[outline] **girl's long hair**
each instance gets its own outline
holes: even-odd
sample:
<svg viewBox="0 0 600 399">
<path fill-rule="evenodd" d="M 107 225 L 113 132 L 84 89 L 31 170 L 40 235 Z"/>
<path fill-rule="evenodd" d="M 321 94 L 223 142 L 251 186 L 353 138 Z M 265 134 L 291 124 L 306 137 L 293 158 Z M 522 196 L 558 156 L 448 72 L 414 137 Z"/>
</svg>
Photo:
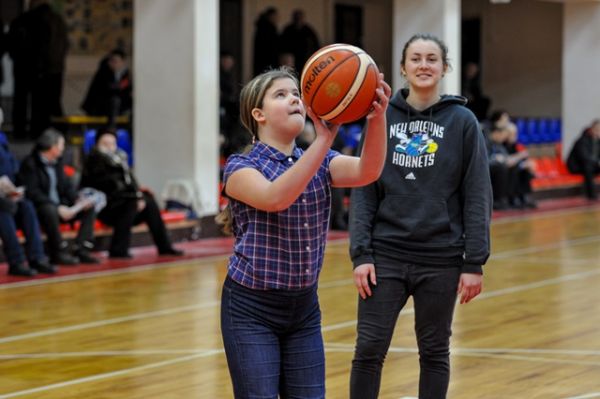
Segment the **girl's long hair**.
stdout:
<svg viewBox="0 0 600 399">
<path fill-rule="evenodd" d="M 272 85 L 275 80 L 285 78 L 293 80 L 298 87 L 299 85 L 298 80 L 292 69 L 288 67 L 280 67 L 280 68 L 269 70 L 255 77 L 242 88 L 240 95 L 240 120 L 242 124 L 252 136 L 252 143 L 259 139 L 258 124 L 252 115 L 252 110 L 256 108 L 262 108 L 265 95 L 267 91 Z M 223 226 L 221 231 L 230 236 L 233 232 L 233 217 L 229 203 L 215 218 L 216 223 Z M 252 150 L 252 145 L 248 145 L 243 151 L 244 155 Z M 223 188 L 223 195 L 225 190 Z"/>
</svg>

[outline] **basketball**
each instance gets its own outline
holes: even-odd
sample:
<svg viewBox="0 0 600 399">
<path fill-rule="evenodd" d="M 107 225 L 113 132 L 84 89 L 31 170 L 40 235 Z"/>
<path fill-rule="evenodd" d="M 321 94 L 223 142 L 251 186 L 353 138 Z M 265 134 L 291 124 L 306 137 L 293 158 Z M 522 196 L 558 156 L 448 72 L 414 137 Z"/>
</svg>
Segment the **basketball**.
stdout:
<svg viewBox="0 0 600 399">
<path fill-rule="evenodd" d="M 300 80 L 302 97 L 306 105 L 312 108 L 316 115 L 329 122 L 337 124 L 349 123 L 358 120 L 367 115 L 372 106 L 372 102 L 377 98 L 376 91 L 379 71 L 373 59 L 363 50 L 355 46 L 344 44 L 333 44 L 322 48 L 313 54 L 306 63 L 303 69 Z"/>
</svg>

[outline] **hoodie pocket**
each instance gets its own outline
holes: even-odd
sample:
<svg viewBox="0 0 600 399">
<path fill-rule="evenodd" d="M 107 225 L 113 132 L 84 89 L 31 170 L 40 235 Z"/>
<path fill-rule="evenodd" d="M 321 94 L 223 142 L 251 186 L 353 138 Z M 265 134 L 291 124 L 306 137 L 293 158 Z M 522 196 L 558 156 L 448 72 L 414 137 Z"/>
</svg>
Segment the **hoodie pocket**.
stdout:
<svg viewBox="0 0 600 399">
<path fill-rule="evenodd" d="M 426 198 L 414 196 L 398 195 L 387 195 L 381 203 L 378 209 L 374 235 L 382 237 L 397 238 L 412 241 L 418 241 L 426 243 L 441 243 L 449 240 L 451 229 L 446 200 L 442 198 Z"/>
</svg>

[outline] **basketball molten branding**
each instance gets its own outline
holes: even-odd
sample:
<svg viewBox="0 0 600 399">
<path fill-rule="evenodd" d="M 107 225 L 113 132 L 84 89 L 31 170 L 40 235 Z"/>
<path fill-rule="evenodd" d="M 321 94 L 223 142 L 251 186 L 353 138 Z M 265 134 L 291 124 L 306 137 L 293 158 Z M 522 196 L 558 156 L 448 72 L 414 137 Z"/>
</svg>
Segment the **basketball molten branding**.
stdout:
<svg viewBox="0 0 600 399">
<path fill-rule="evenodd" d="M 317 78 L 320 73 L 329 65 L 336 60 L 330 55 L 328 58 L 312 68 L 311 75 L 307 78 L 306 83 L 303 87 L 303 91 L 309 92 L 314 82 Z"/>
<path fill-rule="evenodd" d="M 302 97 L 306 104 L 313 109 L 316 115 L 325 120 L 334 123 L 348 123 L 359 119 L 367 115 L 377 97 L 375 92 L 377 85 L 379 72 L 375 63 L 368 54 L 358 47 L 344 44 L 334 44 L 322 48 L 313 54 L 304 66 L 301 76 Z"/>
</svg>

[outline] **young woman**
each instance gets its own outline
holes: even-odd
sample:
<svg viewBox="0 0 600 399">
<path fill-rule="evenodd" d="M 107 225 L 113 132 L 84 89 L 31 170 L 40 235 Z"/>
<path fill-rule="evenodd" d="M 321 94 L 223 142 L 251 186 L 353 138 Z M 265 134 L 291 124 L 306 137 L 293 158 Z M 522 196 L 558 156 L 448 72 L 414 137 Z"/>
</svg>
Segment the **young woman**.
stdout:
<svg viewBox="0 0 600 399">
<path fill-rule="evenodd" d="M 397 318 L 409 296 L 413 296 L 415 312 L 415 328 L 420 358 L 419 398 L 445 398 L 449 381 L 449 342 L 454 305 L 458 291 L 461 303 L 466 303 L 479 294 L 482 286 L 482 267 L 489 255 L 489 225 L 492 202 L 492 196 L 485 142 L 476 118 L 464 105 L 467 100 L 458 96 L 440 95 L 440 84 L 449 66 L 446 46 L 436 37 L 428 35 L 415 35 L 406 44 L 402 52 L 401 72 L 408 84 L 408 89 L 400 90 L 391 100 L 387 111 L 388 139 L 386 162 L 380 179 L 371 185 L 353 190 L 351 199 L 350 250 L 354 268 L 354 278 L 359 294 L 357 340 L 351 375 L 351 399 L 377 398 L 379 391 L 383 362 L 390 344 Z"/>
<path fill-rule="evenodd" d="M 235 237 L 234 252 L 228 264 L 228 274 L 223 288 L 221 307 L 221 326 L 225 349 L 236 398 L 325 398 L 324 352 L 320 324 L 320 312 L 317 295 L 317 280 L 323 261 L 330 210 L 331 186 L 358 186 L 373 182 L 380 174 L 385 154 L 385 114 L 391 90 L 380 75 L 377 93 L 378 97 L 369 116 L 364 149 L 360 158 L 342 155 L 329 149 L 340 126 L 328 125 L 307 110 L 315 125 L 316 139 L 305 152 L 295 146 L 295 139 L 304 127 L 306 111 L 301 100 L 296 76 L 287 69 L 278 69 L 261 74 L 248 83 L 241 92 L 241 121 L 254 137 L 255 144 L 248 154 L 230 156 L 224 168 L 224 190 L 230 201 L 229 224 Z"/>
</svg>

